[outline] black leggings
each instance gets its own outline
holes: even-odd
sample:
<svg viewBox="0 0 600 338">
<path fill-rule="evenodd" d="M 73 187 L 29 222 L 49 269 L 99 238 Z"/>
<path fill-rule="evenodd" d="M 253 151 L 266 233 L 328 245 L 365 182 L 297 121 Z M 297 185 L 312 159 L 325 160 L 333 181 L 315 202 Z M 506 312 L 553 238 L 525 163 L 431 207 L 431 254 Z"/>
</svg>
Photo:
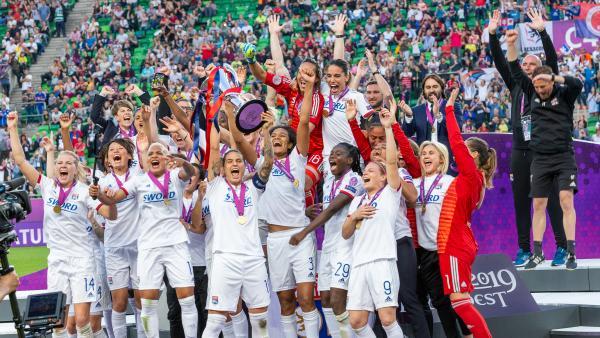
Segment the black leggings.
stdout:
<svg viewBox="0 0 600 338">
<path fill-rule="evenodd" d="M 530 234 L 532 226 L 532 216 L 531 211 L 532 199 L 529 194 L 531 186 L 530 175 L 530 170 L 532 159 L 532 153 L 528 150 L 513 149 L 511 156 L 511 180 L 517 227 L 519 248 L 527 252 L 531 252 L 530 238 Z M 567 248 L 567 243 L 563 223 L 563 216 L 559 198 L 558 182 L 555 178 L 554 188 L 550 194 L 548 200 L 547 210 L 551 223 L 557 247 Z"/>
<path fill-rule="evenodd" d="M 417 293 L 423 307 L 428 324 L 429 332 L 433 337 L 433 315 L 430 308 L 428 299 L 431 299 L 431 303 L 436 309 L 447 338 L 459 338 L 465 335 L 471 334 L 464 322 L 457 316 L 451 305 L 449 297 L 444 294 L 442 279 L 440 272 L 439 259 L 437 251 L 428 251 L 419 247 L 417 250 L 418 274 L 417 272 L 418 284 Z M 456 324 L 458 319 L 460 330 Z"/>
</svg>

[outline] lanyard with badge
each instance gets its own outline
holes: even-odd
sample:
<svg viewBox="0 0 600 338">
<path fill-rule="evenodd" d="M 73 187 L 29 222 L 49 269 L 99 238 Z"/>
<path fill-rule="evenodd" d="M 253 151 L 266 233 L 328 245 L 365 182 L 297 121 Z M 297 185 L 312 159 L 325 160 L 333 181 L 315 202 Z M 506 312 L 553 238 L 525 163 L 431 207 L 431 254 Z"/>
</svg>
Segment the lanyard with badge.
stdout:
<svg viewBox="0 0 600 338">
<path fill-rule="evenodd" d="M 524 116 L 525 107 L 524 104 L 524 99 L 525 93 L 523 93 L 521 99 L 521 111 L 520 113 L 521 121 L 523 132 L 524 141 L 530 141 L 531 139 L 531 114 L 526 115 Z"/>
<path fill-rule="evenodd" d="M 385 186 L 378 190 L 368 203 L 369 206 L 373 206 L 374 202 L 376 201 L 383 191 L 386 186 Z M 363 205 L 363 203 L 368 195 L 366 192 L 362 197 L 358 206 L 359 207 Z M 357 222 L 355 226 L 355 229 L 358 230 L 361 228 L 362 224 L 362 220 L 361 220 Z"/>
<path fill-rule="evenodd" d="M 425 105 L 426 111 L 426 115 L 428 122 L 431 126 L 431 131 L 432 133 L 436 133 L 436 131 L 437 117 L 433 116 L 432 111 L 431 113 L 431 108 L 429 107 L 429 103 L 426 103 Z M 440 108 L 443 102 L 443 101 L 441 98 L 438 102 L 438 105 Z"/>
<path fill-rule="evenodd" d="M 332 115 L 336 104 L 342 100 L 345 95 L 349 92 L 349 88 L 347 86 L 344 91 L 339 95 L 337 100 L 334 103 L 333 97 L 330 93 L 328 100 L 328 111 L 326 110 L 323 111 L 323 116 L 326 117 Z M 324 112 L 327 111 L 327 113 Z"/>
</svg>

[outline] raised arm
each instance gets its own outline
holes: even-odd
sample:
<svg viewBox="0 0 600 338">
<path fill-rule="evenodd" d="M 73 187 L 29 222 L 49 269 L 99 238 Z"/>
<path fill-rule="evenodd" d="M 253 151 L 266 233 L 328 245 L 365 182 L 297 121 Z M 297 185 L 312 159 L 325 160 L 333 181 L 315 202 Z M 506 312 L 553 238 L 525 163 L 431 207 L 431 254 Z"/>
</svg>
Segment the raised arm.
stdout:
<svg viewBox="0 0 600 338">
<path fill-rule="evenodd" d="M 219 146 L 220 144 L 219 139 L 220 137 L 216 127 L 212 126 L 210 133 L 210 153 L 208 161 L 208 167 L 207 165 L 208 174 L 207 178 L 209 182 L 213 180 L 216 177 L 220 175 L 221 166 L 220 159 L 220 151 Z"/>
<path fill-rule="evenodd" d="M 567 100 L 568 104 L 572 106 L 575 102 L 577 98 L 581 93 L 583 86 L 582 81 L 577 78 L 570 76 L 566 76 L 543 74 L 538 74 L 533 80 L 534 82 L 539 80 L 543 80 L 560 84 L 564 84 L 566 87 L 566 95 L 565 99 Z"/>
<path fill-rule="evenodd" d="M 347 16 L 344 14 L 339 14 L 335 19 L 331 29 L 335 36 L 333 59 L 340 59 L 345 60 L 345 51 L 344 46 L 345 38 L 344 34 L 346 33 L 344 28 L 348 20 Z"/>
<path fill-rule="evenodd" d="M 190 231 L 200 234 L 204 234 L 206 231 L 206 227 L 205 222 L 202 217 L 203 202 L 207 187 L 207 181 L 200 181 L 198 189 L 198 197 L 193 207 L 191 217 L 191 224 Z"/>
<path fill-rule="evenodd" d="M 518 56 L 518 52 L 516 44 L 518 37 L 518 32 L 515 30 L 508 30 L 506 33 L 506 39 L 508 47 L 507 56 L 507 60 L 509 64 L 510 71 L 513 79 L 516 83 L 520 84 L 525 94 L 529 96 L 533 95 L 535 91 L 531 80 L 523 71 L 517 60 Z"/>
<path fill-rule="evenodd" d="M 248 63 L 248 66 L 251 72 L 257 80 L 264 83 L 267 75 L 267 73 L 256 60 L 256 46 L 248 43 L 244 43 L 239 45 L 240 49 L 242 52 Z"/>
<path fill-rule="evenodd" d="M 386 163 L 387 183 L 392 189 L 397 190 L 401 187 L 402 181 L 398 172 L 398 152 L 392 128 L 393 120 L 392 116 L 395 114 L 396 104 L 392 103 L 391 111 L 386 108 L 382 108 L 380 112 L 380 121 L 385 129 L 386 141 Z"/>
<path fill-rule="evenodd" d="M 175 101 L 172 96 L 169 92 L 163 85 L 155 89 L 158 91 L 158 95 L 166 102 L 169 108 L 172 115 L 174 115 L 178 122 L 185 126 L 189 126 L 190 124 L 191 114 L 189 117 L 186 113 Z"/>
<path fill-rule="evenodd" d="M 115 94 L 114 89 L 108 86 L 104 86 L 101 90 L 100 94 L 96 95 L 93 102 L 91 110 L 90 117 L 94 123 L 100 126 L 105 129 L 109 120 L 105 119 L 103 109 L 104 104 L 108 97 Z"/>
<path fill-rule="evenodd" d="M 397 143 L 403 158 L 406 163 L 406 169 L 413 178 L 421 177 L 421 170 L 419 160 L 415 154 L 412 148 L 409 140 L 404 133 L 399 123 L 395 121 L 392 125 L 392 129 L 396 143 Z"/>
<path fill-rule="evenodd" d="M 306 83 L 305 89 L 306 95 L 304 95 L 302 105 L 299 114 L 299 122 L 297 130 L 297 141 L 296 146 L 300 154 L 307 157 L 309 145 L 309 128 L 310 112 L 312 111 L 313 101 L 313 95 L 312 95 L 316 80 L 316 75 L 312 70 L 305 67 L 300 70 L 300 74 Z"/>
<path fill-rule="evenodd" d="M 236 124 L 235 119 L 235 108 L 229 100 L 225 99 L 223 103 L 223 109 L 227 117 L 229 129 L 234 142 L 233 146 L 237 146 L 237 150 L 238 148 L 242 154 L 243 158 L 250 164 L 254 166 L 258 158 L 256 152 L 255 148 L 248 142 L 244 136 L 239 130 Z"/>
<path fill-rule="evenodd" d="M 348 87 L 354 90 L 358 90 L 362 79 L 366 74 L 368 69 L 367 62 L 365 59 L 361 59 L 358 64 L 357 67 L 356 74 L 353 76 L 351 81 Z"/>
<path fill-rule="evenodd" d="M 539 34 L 541 39 L 545 54 L 546 58 L 546 64 L 551 67 L 554 74 L 559 74 L 558 63 L 558 57 L 553 45 L 552 41 L 550 37 L 545 29 L 545 22 L 541 13 L 534 8 L 530 8 L 527 14 L 531 21 L 528 25 L 530 28 L 536 30 Z"/>
<path fill-rule="evenodd" d="M 175 133 L 179 135 L 184 141 L 185 145 L 183 150 L 188 151 L 193 148 L 193 140 L 190 134 L 183 126 L 178 120 L 169 117 L 165 117 L 158 120 L 164 125 L 163 130 L 164 130 L 170 133 Z"/>
<path fill-rule="evenodd" d="M 494 10 L 493 14 L 490 18 L 488 28 L 489 33 L 490 37 L 490 46 L 491 56 L 493 60 L 494 64 L 496 68 L 500 74 L 506 85 L 509 89 L 513 88 L 514 84 L 508 64 L 505 56 L 501 48 L 499 37 L 496 35 L 500 19 L 500 10 Z"/>
<path fill-rule="evenodd" d="M 281 48 L 281 44 L 279 39 L 279 35 L 283 28 L 279 23 L 280 18 L 278 14 L 267 17 L 270 41 L 270 49 L 273 60 L 277 66 L 275 72 L 279 73 L 282 72 L 289 77 L 289 70 L 284 66 L 285 64 L 284 56 Z"/>
<path fill-rule="evenodd" d="M 40 147 L 44 148 L 46 152 L 46 176 L 50 178 L 54 178 L 55 170 L 55 147 L 53 142 L 51 138 L 44 137 L 40 143 Z"/>
<path fill-rule="evenodd" d="M 348 99 L 346 103 L 346 117 L 350 126 L 353 136 L 357 144 L 361 156 L 366 163 L 370 161 L 370 156 L 372 150 L 367 138 L 363 133 L 356 119 L 357 111 L 357 107 L 355 99 Z"/>
<path fill-rule="evenodd" d="M 15 163 L 28 181 L 31 186 L 35 186 L 39 179 L 40 174 L 38 172 L 26 159 L 18 133 L 18 112 L 12 112 L 8 114 L 7 121 L 7 129 L 9 133 L 11 147 L 13 156 Z"/>
<path fill-rule="evenodd" d="M 145 134 L 148 139 L 148 144 L 159 142 L 158 127 L 156 124 L 156 120 L 157 111 L 160 105 L 160 97 L 153 97 L 150 101 L 150 106 L 143 106 L 141 111 L 144 124 L 143 128 Z"/>
<path fill-rule="evenodd" d="M 176 167 L 182 168 L 179 172 L 178 177 L 181 181 L 188 181 L 191 179 L 195 172 L 194 166 L 192 165 L 187 161 L 181 158 L 170 155 L 166 156 L 168 161 L 170 162 L 174 162 Z"/>
<path fill-rule="evenodd" d="M 445 110 L 447 122 L 447 128 L 450 146 L 451 150 L 454 155 L 459 170 L 459 174 L 468 174 L 477 173 L 478 171 L 477 167 L 462 137 L 458 123 L 455 116 L 454 105 L 460 89 L 458 87 L 453 90 L 447 103 Z"/>
<path fill-rule="evenodd" d="M 96 183 L 89 186 L 89 194 L 92 198 L 97 199 L 106 206 L 114 205 L 122 200 L 126 198 L 129 192 L 122 187 L 122 188 L 116 190 L 112 190 L 108 187 L 101 189 Z M 107 218 L 112 220 L 112 218 Z M 102 216 L 106 217 L 105 215 Z"/>
<path fill-rule="evenodd" d="M 265 122 L 262 127 L 264 147 L 263 148 L 263 159 L 262 164 L 256 175 L 258 175 L 258 178 L 264 183 L 268 182 L 273 165 L 274 161 L 274 157 L 269 129 L 273 126 L 274 122 L 274 116 L 269 112 L 264 112 L 261 116 L 262 120 Z"/>
<path fill-rule="evenodd" d="M 365 54 L 367 58 L 369 67 L 379 87 L 384 98 L 384 100 L 388 98 L 393 96 L 392 90 L 388 83 L 383 76 L 379 71 L 378 67 L 373 54 L 370 50 L 366 49 Z"/>
<path fill-rule="evenodd" d="M 76 116 L 73 112 L 69 115 L 68 113 L 62 113 L 59 119 L 61 135 L 63 142 L 63 146 L 64 150 L 73 151 L 74 149 L 73 145 L 71 140 L 70 129 L 74 120 Z"/>
</svg>

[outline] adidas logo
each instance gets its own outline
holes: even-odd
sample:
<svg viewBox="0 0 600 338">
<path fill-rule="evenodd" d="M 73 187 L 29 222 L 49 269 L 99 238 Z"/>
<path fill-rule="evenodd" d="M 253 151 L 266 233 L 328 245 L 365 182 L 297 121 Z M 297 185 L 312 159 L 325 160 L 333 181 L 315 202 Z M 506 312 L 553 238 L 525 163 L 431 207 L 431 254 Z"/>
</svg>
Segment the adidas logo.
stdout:
<svg viewBox="0 0 600 338">
<path fill-rule="evenodd" d="M 341 280 L 340 278 L 338 282 L 341 283 L 345 283 L 345 279 L 343 278 L 341 278 Z"/>
<path fill-rule="evenodd" d="M 388 296 L 385 300 L 385 302 L 392 302 L 392 300 L 390 296 Z"/>
<path fill-rule="evenodd" d="M 466 288 L 467 286 L 465 282 L 464 281 L 461 283 L 461 287 Z"/>
<path fill-rule="evenodd" d="M 312 273 L 311 271 L 308 275 L 308 277 L 314 277 L 313 271 Z"/>
<path fill-rule="evenodd" d="M 576 187 L 577 186 L 575 181 L 572 181 L 569 186 L 572 187 Z"/>
<path fill-rule="evenodd" d="M 94 297 L 94 293 L 93 292 L 89 292 L 91 293 L 88 293 L 87 297 L 90 298 Z"/>
</svg>

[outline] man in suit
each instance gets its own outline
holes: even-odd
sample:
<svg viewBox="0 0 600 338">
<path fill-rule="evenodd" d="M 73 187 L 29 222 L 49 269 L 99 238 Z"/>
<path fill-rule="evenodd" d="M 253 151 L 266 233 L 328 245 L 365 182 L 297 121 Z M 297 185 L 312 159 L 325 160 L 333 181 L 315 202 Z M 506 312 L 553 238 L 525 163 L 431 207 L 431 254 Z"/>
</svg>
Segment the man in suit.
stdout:
<svg viewBox="0 0 600 338">
<path fill-rule="evenodd" d="M 453 172 L 454 161 L 451 153 L 446 125 L 445 112 L 446 101 L 444 100 L 445 82 L 441 77 L 435 74 L 428 74 L 424 79 L 422 87 L 422 94 L 426 102 L 411 108 L 403 101 L 399 104 L 405 115 L 402 125 L 403 132 L 409 137 L 413 137 L 416 133 L 416 140 L 419 145 L 425 141 L 436 141 L 445 145 L 450 153 L 451 163 L 451 167 L 450 172 Z M 456 113 L 462 111 L 460 106 L 457 102 L 455 108 Z M 460 126 L 461 125 L 460 114 L 456 114 Z"/>
</svg>

